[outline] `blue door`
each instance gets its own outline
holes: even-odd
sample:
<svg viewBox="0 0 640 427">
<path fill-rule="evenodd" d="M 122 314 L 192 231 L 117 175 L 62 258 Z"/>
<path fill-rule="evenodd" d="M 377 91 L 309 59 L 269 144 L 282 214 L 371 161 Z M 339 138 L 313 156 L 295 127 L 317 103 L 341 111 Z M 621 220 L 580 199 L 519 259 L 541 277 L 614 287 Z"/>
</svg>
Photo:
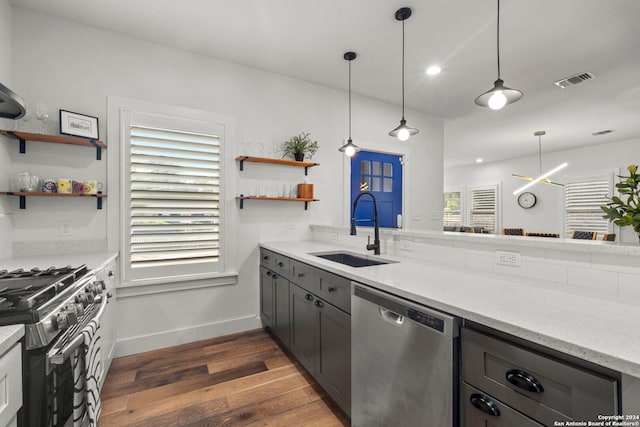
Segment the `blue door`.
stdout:
<svg viewBox="0 0 640 427">
<path fill-rule="evenodd" d="M 380 227 L 397 228 L 397 216 L 402 213 L 402 169 L 401 156 L 397 155 L 378 153 L 366 151 L 359 151 L 351 159 L 351 191 L 350 216 L 354 200 L 361 191 L 370 191 L 375 197 L 377 201 Z M 358 222 L 357 226 L 373 226 L 373 204 L 370 198 L 366 196 L 359 200 L 355 216 L 357 220 L 371 219 L 371 222 Z"/>
</svg>

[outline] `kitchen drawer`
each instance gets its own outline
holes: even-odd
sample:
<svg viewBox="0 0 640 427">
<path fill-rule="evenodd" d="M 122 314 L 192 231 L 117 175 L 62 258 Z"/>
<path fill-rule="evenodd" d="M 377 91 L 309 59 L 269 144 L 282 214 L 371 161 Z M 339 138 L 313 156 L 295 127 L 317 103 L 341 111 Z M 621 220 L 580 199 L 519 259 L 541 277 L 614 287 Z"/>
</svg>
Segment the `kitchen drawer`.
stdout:
<svg viewBox="0 0 640 427">
<path fill-rule="evenodd" d="M 317 270 L 317 274 L 319 282 L 319 288 L 317 292 L 318 296 L 329 302 L 347 313 L 351 313 L 350 306 L 351 301 L 350 286 L 350 280 L 322 270 Z"/>
<path fill-rule="evenodd" d="M 260 248 L 260 262 L 261 266 L 271 270 L 274 270 L 276 255 L 274 252 L 264 249 Z"/>
<path fill-rule="evenodd" d="M 21 343 L 17 343 L 9 350 L 4 354 L 0 360 L 0 425 L 5 426 L 14 421 L 16 414 L 22 405 L 22 366 Z"/>
<path fill-rule="evenodd" d="M 289 279 L 290 275 L 290 259 L 282 255 L 275 253 L 272 254 L 275 256 L 274 260 L 273 271 L 277 273 L 281 277 Z"/>
<path fill-rule="evenodd" d="M 553 425 L 555 421 L 578 420 L 597 420 L 598 414 L 619 415 L 617 393 L 618 385 L 617 380 L 567 363 L 556 360 L 527 348 L 468 329 L 462 328 L 462 373 L 464 381 L 474 386 L 483 392 L 546 425 Z"/>
<path fill-rule="evenodd" d="M 516 426 L 521 427 L 543 427 L 543 425 L 510 408 L 499 401 L 471 386 L 463 382 L 462 395 L 462 400 L 463 426 L 468 427 L 512 427 Z"/>
<path fill-rule="evenodd" d="M 311 292 L 315 293 L 319 293 L 319 282 L 318 269 L 309 265 L 305 264 L 293 259 L 290 260 L 291 270 L 290 281 Z"/>
</svg>

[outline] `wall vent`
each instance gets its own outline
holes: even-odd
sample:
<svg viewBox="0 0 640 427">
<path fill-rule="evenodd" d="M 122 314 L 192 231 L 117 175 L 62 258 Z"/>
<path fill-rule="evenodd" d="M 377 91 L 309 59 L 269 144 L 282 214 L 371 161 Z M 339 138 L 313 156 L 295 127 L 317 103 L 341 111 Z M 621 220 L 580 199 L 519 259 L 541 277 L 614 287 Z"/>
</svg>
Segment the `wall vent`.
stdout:
<svg viewBox="0 0 640 427">
<path fill-rule="evenodd" d="M 607 134 L 615 132 L 613 129 L 606 129 L 608 130 L 604 130 L 592 133 L 593 136 L 598 136 Z"/>
<path fill-rule="evenodd" d="M 567 77 L 560 80 L 554 82 L 555 85 L 563 89 L 573 85 L 575 85 L 594 78 L 596 77 L 592 73 L 586 72 L 587 73 L 582 73 Z"/>
</svg>

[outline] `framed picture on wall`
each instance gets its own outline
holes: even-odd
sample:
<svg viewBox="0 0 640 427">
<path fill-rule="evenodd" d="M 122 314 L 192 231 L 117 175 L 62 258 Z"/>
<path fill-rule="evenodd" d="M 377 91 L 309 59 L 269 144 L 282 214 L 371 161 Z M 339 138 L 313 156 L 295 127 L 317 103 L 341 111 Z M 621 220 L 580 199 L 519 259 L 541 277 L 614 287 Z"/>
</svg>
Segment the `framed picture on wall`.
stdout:
<svg viewBox="0 0 640 427">
<path fill-rule="evenodd" d="M 98 126 L 98 118 L 64 110 L 59 110 L 60 126 L 60 133 L 66 135 L 92 139 L 99 139 Z"/>
</svg>

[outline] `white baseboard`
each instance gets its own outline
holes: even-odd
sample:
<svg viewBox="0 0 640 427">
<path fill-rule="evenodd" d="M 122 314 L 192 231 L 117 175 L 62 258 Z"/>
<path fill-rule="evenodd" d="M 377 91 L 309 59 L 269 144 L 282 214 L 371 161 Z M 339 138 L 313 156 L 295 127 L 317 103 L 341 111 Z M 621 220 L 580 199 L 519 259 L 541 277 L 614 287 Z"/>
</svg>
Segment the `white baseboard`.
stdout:
<svg viewBox="0 0 640 427">
<path fill-rule="evenodd" d="M 239 318 L 181 329 L 162 332 L 118 340 L 116 344 L 115 357 L 120 357 L 168 347 L 229 334 L 245 331 L 262 327 L 261 321 L 259 316 L 256 315 Z"/>
</svg>

